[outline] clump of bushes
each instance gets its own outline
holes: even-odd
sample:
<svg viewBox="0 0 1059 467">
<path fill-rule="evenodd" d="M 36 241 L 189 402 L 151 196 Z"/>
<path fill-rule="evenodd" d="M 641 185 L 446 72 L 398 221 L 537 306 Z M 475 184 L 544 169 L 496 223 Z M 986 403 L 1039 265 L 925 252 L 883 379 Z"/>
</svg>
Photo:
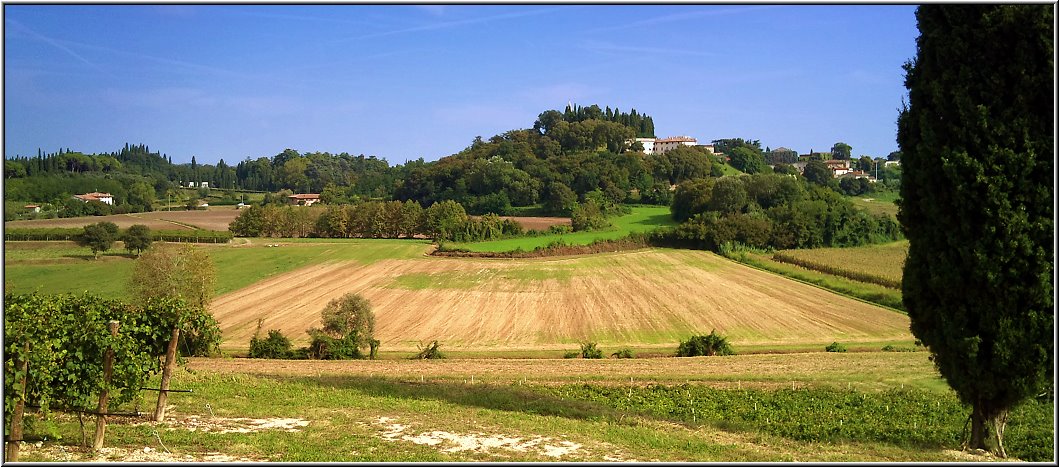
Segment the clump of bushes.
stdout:
<svg viewBox="0 0 1059 467">
<path fill-rule="evenodd" d="M 439 342 L 436 340 L 429 345 L 420 348 L 420 352 L 411 358 L 416 359 L 422 360 L 425 359 L 444 359 L 445 357 L 443 353 L 439 349 Z"/>
<path fill-rule="evenodd" d="M 836 341 L 829 345 L 825 347 L 825 351 L 830 352 L 846 352 L 847 348 L 841 344 Z"/>
<path fill-rule="evenodd" d="M 627 348 L 624 348 L 620 350 L 611 354 L 611 357 L 616 358 L 635 358 L 631 350 Z"/>
<path fill-rule="evenodd" d="M 881 350 L 885 352 L 915 352 L 916 350 L 915 348 L 905 347 L 900 347 L 892 345 L 885 345 Z"/>
<path fill-rule="evenodd" d="M 601 350 L 596 347 L 596 343 L 592 342 L 584 342 L 580 344 L 581 349 L 580 354 L 582 358 L 591 359 L 599 359 L 603 358 L 603 354 Z"/>
<path fill-rule="evenodd" d="M 254 358 L 283 359 L 291 358 L 293 354 L 291 341 L 279 330 L 269 330 L 267 338 L 261 339 L 260 334 L 263 324 L 263 319 L 259 319 L 257 329 L 250 342 L 249 357 Z"/>
<path fill-rule="evenodd" d="M 676 356 L 681 357 L 706 356 L 716 356 L 733 355 L 734 353 L 726 338 L 717 334 L 714 329 L 709 335 L 692 336 L 689 340 L 680 342 Z"/>
</svg>

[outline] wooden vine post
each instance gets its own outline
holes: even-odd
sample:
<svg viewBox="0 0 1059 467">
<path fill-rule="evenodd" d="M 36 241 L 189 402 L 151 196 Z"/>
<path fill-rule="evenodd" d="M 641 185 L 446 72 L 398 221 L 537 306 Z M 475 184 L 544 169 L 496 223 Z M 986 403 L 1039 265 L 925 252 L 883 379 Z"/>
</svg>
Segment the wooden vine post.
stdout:
<svg viewBox="0 0 1059 467">
<path fill-rule="evenodd" d="M 179 327 L 173 327 L 171 339 L 167 348 L 165 364 L 163 370 L 160 386 L 159 394 L 157 402 L 154 421 L 158 422 L 163 421 L 165 416 L 168 391 L 173 369 L 176 363 L 176 355 L 177 347 L 180 331 Z"/>
<path fill-rule="evenodd" d="M 111 382 L 113 370 L 114 350 L 111 348 L 106 351 L 104 359 L 104 386 L 100 395 L 97 410 L 96 428 L 93 446 L 93 450 L 97 451 L 102 448 L 105 433 L 106 423 L 106 413 L 108 408 L 109 396 L 109 386 Z M 119 321 L 108 321 L 108 327 L 112 337 L 117 337 L 118 333 Z"/>
<path fill-rule="evenodd" d="M 17 363 L 21 376 L 19 383 L 19 388 L 20 394 L 15 405 L 12 416 L 9 441 L 7 441 L 5 462 L 17 462 L 23 435 L 23 422 L 25 406 L 25 399 L 27 390 L 28 374 L 29 350 L 30 346 L 28 340 L 24 347 L 24 352 L 21 358 L 21 361 Z"/>
</svg>

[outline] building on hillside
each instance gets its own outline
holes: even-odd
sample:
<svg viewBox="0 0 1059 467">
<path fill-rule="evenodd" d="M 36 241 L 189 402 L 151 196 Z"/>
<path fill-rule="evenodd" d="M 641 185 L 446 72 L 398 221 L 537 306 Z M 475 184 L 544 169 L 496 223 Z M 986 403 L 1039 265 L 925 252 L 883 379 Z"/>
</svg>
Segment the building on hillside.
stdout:
<svg viewBox="0 0 1059 467">
<path fill-rule="evenodd" d="M 684 146 L 697 146 L 697 139 L 686 136 L 678 136 L 676 137 L 672 137 L 656 139 L 654 145 L 655 153 L 659 154 L 663 154 L 679 147 Z"/>
<path fill-rule="evenodd" d="M 704 149 L 709 153 L 712 155 L 717 155 L 717 153 L 715 150 L 715 146 L 712 144 L 699 144 L 698 146 L 703 148 Z"/>
<path fill-rule="evenodd" d="M 869 183 L 874 183 L 877 181 L 875 177 L 869 174 L 864 171 L 859 170 L 855 170 L 847 173 L 838 178 L 862 178 L 867 179 Z"/>
<path fill-rule="evenodd" d="M 635 138 L 634 142 L 639 142 L 643 147 L 643 154 L 654 154 L 654 150 L 655 138 Z"/>
<path fill-rule="evenodd" d="M 300 205 L 309 206 L 316 203 L 320 201 L 320 194 L 295 194 L 287 197 L 291 205 Z"/>
<path fill-rule="evenodd" d="M 205 182 L 200 182 L 200 188 L 209 188 L 209 183 L 204 181 Z"/>
<path fill-rule="evenodd" d="M 110 205 L 114 204 L 113 196 L 108 193 L 94 192 L 78 195 L 74 195 L 73 197 L 84 202 L 97 201 Z"/>
<path fill-rule="evenodd" d="M 24 208 L 29 210 L 35 213 L 39 213 L 41 208 L 39 205 L 35 205 L 31 204 L 29 205 L 25 205 Z"/>
<path fill-rule="evenodd" d="M 894 160 L 896 161 L 886 161 L 884 162 L 884 166 L 888 167 L 893 166 L 900 166 L 900 161 L 898 160 Z"/>
<path fill-rule="evenodd" d="M 825 165 L 833 171 L 835 177 L 839 177 L 847 174 L 851 172 L 849 160 L 840 160 L 832 159 L 824 161 Z"/>
<path fill-rule="evenodd" d="M 678 137 L 658 138 L 637 138 L 627 141 L 630 145 L 637 141 L 644 146 L 643 154 L 663 154 L 676 148 L 682 146 L 699 146 L 696 139 L 686 136 L 676 136 Z M 701 145 L 706 146 L 709 153 L 714 153 L 713 145 Z"/>
</svg>

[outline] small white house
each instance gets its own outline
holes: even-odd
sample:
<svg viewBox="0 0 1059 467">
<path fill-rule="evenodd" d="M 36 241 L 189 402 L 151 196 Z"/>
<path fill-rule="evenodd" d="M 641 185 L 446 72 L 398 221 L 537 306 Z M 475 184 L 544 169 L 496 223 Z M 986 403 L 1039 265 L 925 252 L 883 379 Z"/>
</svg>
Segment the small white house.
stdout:
<svg viewBox="0 0 1059 467">
<path fill-rule="evenodd" d="M 39 213 L 41 209 L 39 205 L 34 205 L 30 204 L 32 205 L 26 205 L 23 207 L 35 213 Z"/>
<path fill-rule="evenodd" d="M 209 188 L 209 186 L 208 182 L 200 182 L 200 188 Z"/>
<path fill-rule="evenodd" d="M 188 188 L 195 188 L 195 182 L 188 182 L 187 187 Z"/>
</svg>

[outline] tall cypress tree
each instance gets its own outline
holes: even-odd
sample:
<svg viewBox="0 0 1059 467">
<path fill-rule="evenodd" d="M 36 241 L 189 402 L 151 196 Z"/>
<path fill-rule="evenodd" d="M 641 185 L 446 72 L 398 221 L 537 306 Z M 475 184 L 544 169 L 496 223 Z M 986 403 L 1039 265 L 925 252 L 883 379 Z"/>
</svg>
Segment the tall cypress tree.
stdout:
<svg viewBox="0 0 1059 467">
<path fill-rule="evenodd" d="M 1054 74 L 1053 5 L 939 5 L 919 6 L 916 15 L 920 32 L 915 59 L 905 65 L 909 102 L 898 118 L 898 141 L 902 154 L 903 173 L 899 216 L 910 245 L 904 271 L 903 294 L 913 333 L 927 345 L 938 370 L 964 403 L 972 407 L 969 449 L 989 449 L 1004 457 L 1003 436 L 1008 413 L 1016 404 L 1045 390 L 1053 378 L 1054 356 L 1053 266 Z"/>
</svg>

